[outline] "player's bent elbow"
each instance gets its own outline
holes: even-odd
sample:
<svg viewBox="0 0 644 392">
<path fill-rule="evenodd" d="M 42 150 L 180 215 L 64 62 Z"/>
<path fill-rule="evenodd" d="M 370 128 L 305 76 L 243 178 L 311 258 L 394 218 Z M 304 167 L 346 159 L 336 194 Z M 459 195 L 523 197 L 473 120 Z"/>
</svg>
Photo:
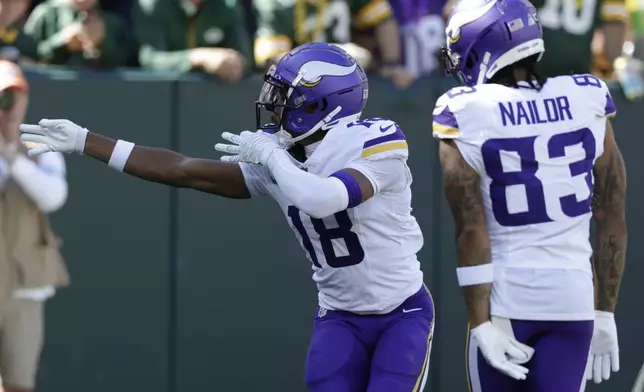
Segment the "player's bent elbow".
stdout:
<svg viewBox="0 0 644 392">
<path fill-rule="evenodd" d="M 300 195 L 297 200 L 293 200 L 296 207 L 310 217 L 316 219 L 322 219 L 332 215 L 346 208 L 346 206 L 343 208 L 335 203 L 335 201 L 323 195 Z"/>
<path fill-rule="evenodd" d="M 328 213 L 324 212 L 319 212 L 305 213 L 310 217 L 316 219 L 323 219 L 336 213 L 337 211 L 335 212 Z"/>
<path fill-rule="evenodd" d="M 317 207 L 297 207 L 308 216 L 315 219 L 321 219 L 325 218 L 334 214 L 339 211 L 334 210 L 321 208 Z"/>
</svg>

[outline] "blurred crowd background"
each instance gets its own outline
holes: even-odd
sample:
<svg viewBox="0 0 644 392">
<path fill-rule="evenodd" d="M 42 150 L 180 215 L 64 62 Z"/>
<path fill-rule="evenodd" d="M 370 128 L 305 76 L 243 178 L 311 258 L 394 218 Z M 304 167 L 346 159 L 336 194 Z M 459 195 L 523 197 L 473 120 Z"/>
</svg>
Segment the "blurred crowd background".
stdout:
<svg viewBox="0 0 644 392">
<path fill-rule="evenodd" d="M 100 69 L 120 67 L 139 67 L 150 70 L 180 72 L 198 71 L 213 75 L 229 83 L 238 82 L 247 72 L 260 71 L 298 44 L 321 40 L 341 45 L 369 71 L 391 79 L 400 87 L 406 87 L 419 77 L 440 72 L 439 50 L 443 42 L 446 17 L 455 1 L 447 0 L 0 0 L 0 57 L 13 60 L 20 59 L 21 65 L 43 64 Z M 533 0 L 544 28 L 547 51 L 540 68 L 545 76 L 571 73 L 592 72 L 602 77 L 620 80 L 628 95 L 639 96 L 642 90 L 636 58 L 641 57 L 640 41 L 644 35 L 644 1 L 636 0 Z"/>
</svg>

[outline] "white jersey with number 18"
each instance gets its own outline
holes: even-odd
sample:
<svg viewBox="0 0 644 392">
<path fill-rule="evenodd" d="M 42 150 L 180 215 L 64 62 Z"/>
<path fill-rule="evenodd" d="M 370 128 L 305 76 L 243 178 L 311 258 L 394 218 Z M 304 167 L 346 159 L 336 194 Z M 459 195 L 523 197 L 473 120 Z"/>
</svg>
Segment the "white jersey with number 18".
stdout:
<svg viewBox="0 0 644 392">
<path fill-rule="evenodd" d="M 421 288 L 423 277 L 416 254 L 423 246 L 423 236 L 415 218 L 411 214 L 411 174 L 406 162 L 408 153 L 405 135 L 396 123 L 382 118 L 337 124 L 330 129 L 303 165 L 304 170 L 322 177 L 327 177 L 346 168 L 358 170 L 368 178 L 374 188 L 374 196 L 358 205 L 322 219 L 311 218 L 289 202 L 265 166 L 241 164 L 246 184 L 252 195 L 270 195 L 278 202 L 313 266 L 313 278 L 318 287 L 320 306 L 332 310 L 341 310 L 361 314 L 384 314 L 392 311 Z"/>
<path fill-rule="evenodd" d="M 602 154 L 607 117 L 615 114 L 615 108 L 609 91 L 605 83 L 590 75 L 581 74 L 549 78 L 539 91 L 522 82 L 517 89 L 495 84 L 454 88 L 438 99 L 434 113 L 433 134 L 438 139 L 453 139 L 467 163 L 479 173 L 495 272 L 491 302 L 491 314 L 502 317 L 530 320 L 585 320 L 594 318 L 594 295 L 591 264 L 592 248 L 589 241 L 594 162 Z"/>
</svg>

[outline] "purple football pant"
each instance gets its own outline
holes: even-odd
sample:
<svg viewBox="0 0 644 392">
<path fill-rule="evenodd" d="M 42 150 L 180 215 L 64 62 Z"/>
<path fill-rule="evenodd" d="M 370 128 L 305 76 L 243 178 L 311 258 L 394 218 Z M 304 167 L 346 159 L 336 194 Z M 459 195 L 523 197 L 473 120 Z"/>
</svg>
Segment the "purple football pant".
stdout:
<svg viewBox="0 0 644 392">
<path fill-rule="evenodd" d="M 306 383 L 310 392 L 421 392 L 426 381 L 433 334 L 434 318 L 434 304 L 429 292 L 424 285 L 420 290 L 392 312 L 384 315 L 358 315 L 348 312 L 319 309 L 314 321 L 313 331 L 306 362 Z"/>
<path fill-rule="evenodd" d="M 466 351 L 468 376 L 471 392 L 579 392 L 585 383 L 584 376 L 585 368 L 588 357 L 593 330 L 593 321 L 536 321 L 508 320 L 511 324 L 512 332 L 517 340 L 534 348 L 535 352 L 531 360 L 525 365 L 529 370 L 526 380 L 519 381 L 505 375 L 488 365 L 477 346 L 476 342 L 468 332 L 468 342 Z"/>
</svg>

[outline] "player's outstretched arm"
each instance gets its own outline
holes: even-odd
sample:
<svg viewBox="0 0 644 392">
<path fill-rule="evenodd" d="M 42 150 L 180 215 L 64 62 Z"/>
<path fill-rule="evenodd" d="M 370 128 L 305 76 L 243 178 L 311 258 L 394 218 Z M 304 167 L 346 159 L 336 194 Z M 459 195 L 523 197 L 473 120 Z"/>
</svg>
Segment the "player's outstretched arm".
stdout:
<svg viewBox="0 0 644 392">
<path fill-rule="evenodd" d="M 627 241 L 627 229 L 625 217 L 626 175 L 624 160 L 615 139 L 611 122 L 607 121 L 603 155 L 597 159 L 594 169 L 595 182 L 592 208 L 593 212 L 593 217 L 596 223 L 596 235 L 594 249 L 593 260 L 597 282 L 597 310 L 614 313 L 625 264 Z"/>
<path fill-rule="evenodd" d="M 222 162 L 208 159 L 191 158 L 170 150 L 135 145 L 125 164 L 123 171 L 131 175 L 150 181 L 176 187 L 192 189 L 231 198 L 249 198 L 250 194 L 246 187 L 241 169 L 238 164 Z M 108 163 L 116 145 L 116 140 L 91 132 L 87 136 L 84 153 L 103 162 Z"/>
<path fill-rule="evenodd" d="M 455 224 L 457 245 L 457 259 L 459 282 L 463 289 L 467 307 L 470 326 L 473 328 L 490 320 L 490 298 L 492 274 L 490 243 L 485 220 L 484 206 L 480 190 L 480 178 L 477 172 L 467 164 L 453 141 L 449 140 L 441 140 L 439 147 L 440 160 L 443 170 L 443 179 L 446 197 L 451 209 Z"/>
<path fill-rule="evenodd" d="M 38 125 L 23 124 L 20 128 L 22 133 L 21 140 L 27 143 L 34 143 L 38 146 L 29 151 L 31 156 L 51 151 L 70 153 L 74 152 L 84 154 L 106 163 L 115 169 L 146 180 L 180 188 L 189 188 L 230 198 L 250 198 L 250 193 L 246 186 L 241 168 L 237 164 L 205 159 L 190 158 L 170 150 L 138 146 L 128 142 L 115 140 L 87 130 L 67 120 L 41 120 Z"/>
</svg>

